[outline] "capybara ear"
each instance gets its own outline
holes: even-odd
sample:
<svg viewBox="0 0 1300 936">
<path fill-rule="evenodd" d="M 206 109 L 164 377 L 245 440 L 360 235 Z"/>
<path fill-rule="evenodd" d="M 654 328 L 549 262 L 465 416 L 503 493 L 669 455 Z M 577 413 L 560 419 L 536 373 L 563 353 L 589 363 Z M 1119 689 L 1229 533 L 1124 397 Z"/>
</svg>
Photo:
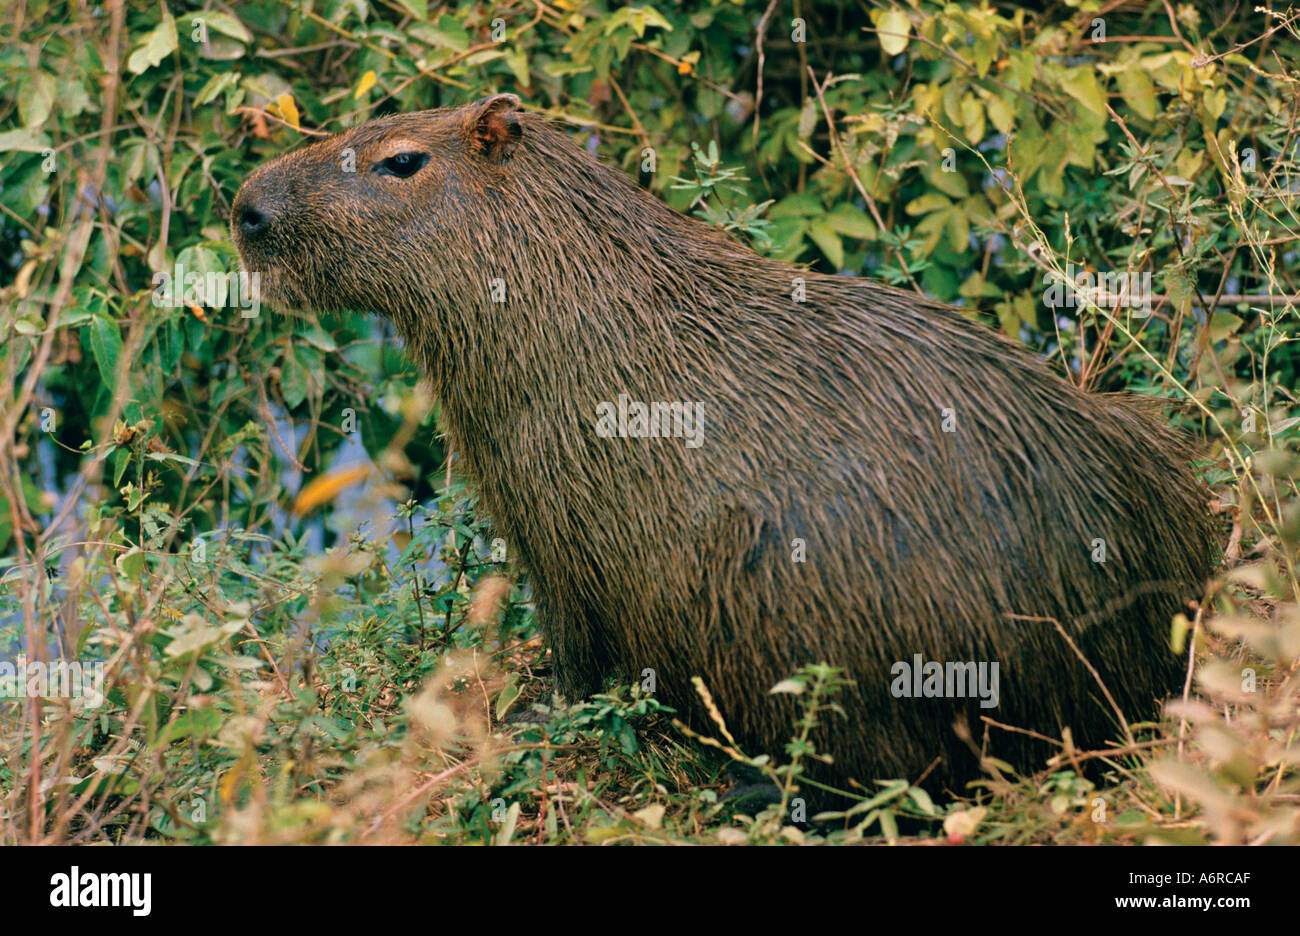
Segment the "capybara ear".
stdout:
<svg viewBox="0 0 1300 936">
<path fill-rule="evenodd" d="M 493 162 L 502 162 L 510 157 L 522 135 L 522 127 L 518 117 L 521 107 L 520 98 L 514 94 L 504 93 L 486 98 L 476 103 L 471 109 L 472 135 L 486 157 Z"/>
</svg>

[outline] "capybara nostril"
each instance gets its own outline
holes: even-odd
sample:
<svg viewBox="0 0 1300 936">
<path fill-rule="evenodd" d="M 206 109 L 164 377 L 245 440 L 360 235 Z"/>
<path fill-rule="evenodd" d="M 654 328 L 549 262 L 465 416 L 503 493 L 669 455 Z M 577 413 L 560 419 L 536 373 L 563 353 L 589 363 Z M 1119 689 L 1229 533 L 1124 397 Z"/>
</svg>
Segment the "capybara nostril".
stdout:
<svg viewBox="0 0 1300 936">
<path fill-rule="evenodd" d="M 254 207 L 245 205 L 239 213 L 239 225 L 241 233 L 248 238 L 257 238 L 266 232 L 270 226 L 268 216 Z"/>
</svg>

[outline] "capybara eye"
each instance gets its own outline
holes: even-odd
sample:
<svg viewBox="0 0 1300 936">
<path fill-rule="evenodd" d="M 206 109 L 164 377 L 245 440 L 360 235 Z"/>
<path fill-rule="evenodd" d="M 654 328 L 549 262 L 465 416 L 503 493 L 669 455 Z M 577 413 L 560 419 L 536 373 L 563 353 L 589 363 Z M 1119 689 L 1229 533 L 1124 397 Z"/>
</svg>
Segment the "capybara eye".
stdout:
<svg viewBox="0 0 1300 936">
<path fill-rule="evenodd" d="M 430 158 L 430 153 L 412 152 L 401 152 L 387 158 L 375 165 L 374 171 L 383 174 L 388 174 L 402 178 L 410 177 L 426 164 Z"/>
</svg>

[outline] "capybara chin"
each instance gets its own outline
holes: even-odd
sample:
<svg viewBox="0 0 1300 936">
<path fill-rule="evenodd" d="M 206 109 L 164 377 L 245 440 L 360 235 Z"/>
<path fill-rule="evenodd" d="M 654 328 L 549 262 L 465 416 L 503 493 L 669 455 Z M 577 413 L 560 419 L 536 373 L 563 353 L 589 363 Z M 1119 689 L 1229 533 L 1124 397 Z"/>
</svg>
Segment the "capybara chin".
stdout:
<svg viewBox="0 0 1300 936">
<path fill-rule="evenodd" d="M 691 678 L 702 677 L 741 747 L 782 759 L 797 716 L 797 696 L 768 690 L 807 663 L 829 662 L 853 681 L 813 738 L 835 761 L 812 774 L 835 787 L 924 773 L 954 785 L 978 773 L 978 757 L 952 726 L 964 720 L 978 745 L 985 733 L 979 717 L 1092 746 L 1121 736 L 1115 713 L 1079 655 L 1089 660 L 1127 719 L 1150 719 L 1183 670 L 1168 641 L 1171 618 L 1199 593 L 1211 570 L 1215 532 L 1185 447 L 1169 431 L 1118 397 L 1081 393 L 1028 353 L 942 304 L 861 279 L 819 275 L 759 256 L 712 227 L 679 214 L 573 144 L 563 133 L 504 93 L 466 106 L 385 117 L 284 155 L 250 174 L 233 203 L 232 231 L 246 269 L 261 271 L 264 297 L 277 306 L 365 310 L 390 318 L 431 381 L 460 465 L 531 582 L 561 691 L 571 700 L 651 669 L 660 699 L 708 730 Z M 1022 768 L 1038 769 L 1053 749 L 1022 734 L 993 729 L 987 752 Z M 917 660 L 945 668 L 938 681 L 908 674 Z"/>
</svg>

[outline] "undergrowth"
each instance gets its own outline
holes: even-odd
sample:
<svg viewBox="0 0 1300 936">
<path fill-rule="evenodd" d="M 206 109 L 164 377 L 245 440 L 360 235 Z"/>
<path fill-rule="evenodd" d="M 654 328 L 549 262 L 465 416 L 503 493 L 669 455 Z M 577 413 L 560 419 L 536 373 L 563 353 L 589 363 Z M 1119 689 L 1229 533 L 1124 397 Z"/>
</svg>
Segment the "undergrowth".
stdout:
<svg viewBox="0 0 1300 936">
<path fill-rule="evenodd" d="M 102 700 L 19 688 L 0 701 L 0 843 L 910 843 L 935 845 L 1175 841 L 1300 844 L 1300 588 L 1297 151 L 1300 99 L 1296 11 L 1260 8 L 1220 22 L 1192 5 L 1081 4 L 1049 15 L 964 3 L 826 4 L 800 11 L 813 42 L 762 3 L 687 2 L 674 8 L 421 3 L 71 4 L 20 1 L 0 31 L 0 263 L 0 660 L 73 660 L 102 670 Z M 357 315 L 249 317 L 197 301 L 157 303 L 153 276 L 175 268 L 223 272 L 235 262 L 225 213 L 242 176 L 274 153 L 378 113 L 451 103 L 508 87 L 669 200 L 768 253 L 830 272 L 858 272 L 943 298 L 1035 349 L 1065 378 L 1091 390 L 1130 390 L 1167 403 L 1168 417 L 1204 442 L 1200 463 L 1224 529 L 1222 564 L 1194 615 L 1153 623 L 1187 659 L 1187 683 L 1163 717 L 1107 751 L 1078 751 L 1065 735 L 1036 775 L 1019 777 L 995 760 L 969 789 L 934 792 L 917 777 L 880 779 L 833 813 L 809 811 L 807 765 L 830 756 L 810 741 L 847 678 L 823 660 L 794 661 L 780 686 L 802 705 L 779 757 L 738 749 L 721 719 L 689 731 L 641 685 L 613 685 L 587 701 L 558 699 L 527 588 L 447 460 L 432 402 L 384 325 Z M 1154 275 L 1139 306 L 1081 286 L 1064 307 L 1044 295 L 1073 269 Z"/>
</svg>

